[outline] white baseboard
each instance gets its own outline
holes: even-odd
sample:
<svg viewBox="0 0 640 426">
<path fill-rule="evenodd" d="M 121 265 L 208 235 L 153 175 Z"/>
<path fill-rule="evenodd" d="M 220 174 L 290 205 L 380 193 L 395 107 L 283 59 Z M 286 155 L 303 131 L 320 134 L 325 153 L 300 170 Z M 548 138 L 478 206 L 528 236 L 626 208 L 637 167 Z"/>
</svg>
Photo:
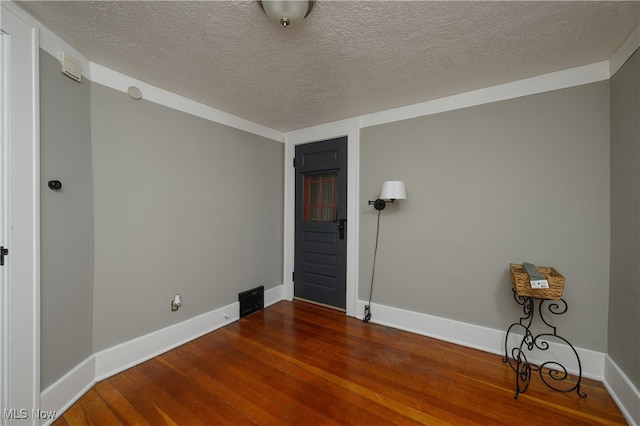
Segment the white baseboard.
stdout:
<svg viewBox="0 0 640 426">
<path fill-rule="evenodd" d="M 190 341 L 233 322 L 239 320 L 239 306 L 238 301 L 174 325 L 162 329 L 96 353 L 96 381 L 102 380 Z M 265 291 L 265 307 L 270 305 L 282 299 L 284 285 Z"/>
<path fill-rule="evenodd" d="M 640 423 L 640 391 L 633 384 L 613 360 L 607 354 L 605 357 L 605 375 L 604 384 L 607 390 L 619 407 L 630 426 L 638 426 Z"/>
<path fill-rule="evenodd" d="M 264 302 L 265 308 L 280 301 L 284 300 L 284 284 L 271 289 L 265 291 L 264 298 Z"/>
<path fill-rule="evenodd" d="M 219 328 L 238 320 L 238 302 L 228 305 L 187 320 L 120 344 L 99 352 L 95 354 L 95 379 L 99 381 L 132 367 Z"/>
<path fill-rule="evenodd" d="M 41 410 L 46 411 L 57 411 L 59 416 L 97 382 L 226 325 L 238 320 L 238 302 L 230 304 L 193 318 L 115 346 L 92 355 L 41 393 Z M 504 355 L 504 340 L 507 330 L 499 330 L 372 303 L 372 322 L 408 331 L 491 353 Z M 615 363 L 605 354 L 581 348 L 575 348 L 582 362 L 583 376 L 602 381 L 630 424 L 637 426 L 640 421 L 640 393 Z M 284 299 L 284 284 L 265 291 L 265 308 Z M 358 312 L 364 312 L 365 301 L 358 301 Z M 554 345 L 561 349 L 563 345 Z M 568 367 L 570 373 L 576 373 Z"/>
<path fill-rule="evenodd" d="M 504 356 L 504 341 L 507 330 L 499 330 L 453 320 L 405 310 L 378 304 L 371 304 L 372 322 L 404 330 L 460 345 Z M 586 349 L 575 347 L 576 351 L 580 359 L 583 377 L 601 381 L 604 379 L 604 362 L 605 354 Z M 540 352 L 533 352 L 529 357 L 529 361 L 535 364 L 545 361 L 559 353 L 563 354 L 570 350 L 568 346 L 549 341 L 550 349 L 544 352 L 545 358 L 539 358 Z M 573 366 L 570 361 L 565 364 L 569 373 L 578 374 L 577 360 Z M 364 312 L 364 307 L 368 302 L 360 300 L 358 312 Z"/>
<path fill-rule="evenodd" d="M 96 383 L 95 378 L 95 356 L 91 355 L 61 378 L 42 392 L 40 402 L 40 409 L 47 412 L 52 411 L 57 411 L 58 417 L 74 403 Z M 45 424 L 51 424 L 55 419 L 52 419 Z"/>
<path fill-rule="evenodd" d="M 92 355 L 61 378 L 41 393 L 41 411 L 56 411 L 59 416 L 74 403 L 97 382 L 125 370 L 174 348 L 233 322 L 239 320 L 239 310 L 238 301 L 198 316 L 112 347 Z M 264 297 L 265 307 L 269 306 L 283 299 L 284 286 L 282 285 L 265 291 Z"/>
<path fill-rule="evenodd" d="M 498 330 L 410 311 L 404 310 L 382 305 L 371 304 L 371 322 L 396 328 L 461 345 L 504 356 L 504 339 L 506 335 L 506 330 Z M 620 409 L 628 423 L 632 426 L 638 426 L 640 422 L 640 392 L 616 364 L 608 355 L 587 349 L 575 347 L 581 361 L 583 377 L 601 381 Z M 550 348 L 545 359 L 549 359 L 556 352 L 566 352 L 567 345 L 554 344 L 550 342 Z M 365 301 L 358 301 L 358 312 L 364 312 Z M 535 355 L 528 359 L 535 364 L 540 361 Z M 570 373 L 575 374 L 575 370 L 567 366 Z"/>
</svg>

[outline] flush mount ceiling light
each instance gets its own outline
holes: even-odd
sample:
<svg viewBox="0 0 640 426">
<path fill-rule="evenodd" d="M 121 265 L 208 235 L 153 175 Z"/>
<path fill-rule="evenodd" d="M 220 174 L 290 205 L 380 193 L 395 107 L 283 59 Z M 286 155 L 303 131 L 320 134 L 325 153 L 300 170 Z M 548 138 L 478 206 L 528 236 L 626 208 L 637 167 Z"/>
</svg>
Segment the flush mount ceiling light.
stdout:
<svg viewBox="0 0 640 426">
<path fill-rule="evenodd" d="M 263 10 L 270 20 L 284 27 L 287 27 L 303 20 L 310 13 L 314 6 L 315 2 L 314 0 L 259 0 L 258 2 Z"/>
</svg>

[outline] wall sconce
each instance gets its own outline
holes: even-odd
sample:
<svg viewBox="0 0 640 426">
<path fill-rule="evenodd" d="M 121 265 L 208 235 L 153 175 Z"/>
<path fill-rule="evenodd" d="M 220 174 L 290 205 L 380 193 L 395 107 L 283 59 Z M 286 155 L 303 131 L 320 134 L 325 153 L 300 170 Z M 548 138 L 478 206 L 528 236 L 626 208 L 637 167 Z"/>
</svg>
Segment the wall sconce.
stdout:
<svg viewBox="0 0 640 426">
<path fill-rule="evenodd" d="M 379 198 L 374 201 L 369 200 L 367 205 L 373 205 L 378 212 L 374 253 L 373 262 L 369 300 L 367 305 L 365 305 L 364 311 L 363 322 L 365 323 L 369 322 L 371 315 L 371 305 L 376 263 L 380 226 L 380 213 L 386 206 L 387 202 L 393 203 L 398 199 L 406 199 L 406 191 L 403 181 L 384 181 Z"/>
<path fill-rule="evenodd" d="M 387 202 L 394 203 L 396 199 L 406 199 L 406 193 L 404 183 L 403 181 L 384 181 L 381 192 L 379 198 L 374 201 L 369 200 L 368 203 L 370 205 L 374 205 L 374 208 L 379 211 L 384 209 Z"/>
<path fill-rule="evenodd" d="M 263 0 L 257 1 L 269 19 L 285 28 L 302 20 L 309 15 L 315 4 L 315 0 Z"/>
</svg>

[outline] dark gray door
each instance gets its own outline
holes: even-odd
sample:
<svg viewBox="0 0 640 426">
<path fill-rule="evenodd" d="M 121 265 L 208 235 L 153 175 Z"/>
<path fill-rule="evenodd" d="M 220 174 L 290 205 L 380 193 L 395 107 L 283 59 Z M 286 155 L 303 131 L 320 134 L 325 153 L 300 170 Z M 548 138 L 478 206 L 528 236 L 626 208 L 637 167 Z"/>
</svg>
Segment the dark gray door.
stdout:
<svg viewBox="0 0 640 426">
<path fill-rule="evenodd" d="M 295 162 L 296 170 L 296 208 L 295 231 L 294 293 L 296 297 L 342 309 L 346 309 L 346 253 L 347 241 L 346 237 L 347 189 L 347 137 L 333 139 L 296 146 Z"/>
</svg>

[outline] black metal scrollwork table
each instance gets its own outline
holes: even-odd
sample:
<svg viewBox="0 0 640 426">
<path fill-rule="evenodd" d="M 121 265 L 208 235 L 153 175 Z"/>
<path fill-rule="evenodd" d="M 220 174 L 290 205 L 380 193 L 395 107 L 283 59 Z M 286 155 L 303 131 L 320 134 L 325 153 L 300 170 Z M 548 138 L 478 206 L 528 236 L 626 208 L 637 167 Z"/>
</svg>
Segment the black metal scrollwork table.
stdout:
<svg viewBox="0 0 640 426">
<path fill-rule="evenodd" d="M 544 314 L 563 315 L 569 307 L 564 299 L 553 300 L 520 295 L 515 288 L 512 288 L 515 301 L 523 307 L 523 316 L 509 327 L 505 339 L 505 355 L 502 360 L 514 370 L 516 377 L 516 389 L 514 397 L 516 400 L 520 394 L 526 391 L 530 383 L 532 375 L 538 372 L 544 384 L 550 388 L 562 392 L 571 392 L 575 390 L 580 397 L 585 398 L 586 394 L 580 390 L 582 375 L 582 368 L 579 356 L 573 345 L 566 339 L 558 335 L 556 328 L 547 321 Z M 526 355 L 535 349 L 545 353 L 550 347 L 549 341 L 554 341 L 565 344 L 572 351 L 576 361 L 578 374 L 576 382 L 569 380 L 570 376 L 566 367 L 557 360 L 551 360 L 543 362 L 538 366 L 529 362 Z M 532 330 L 536 309 L 536 304 L 540 321 L 544 330 L 536 335 Z M 517 337 L 519 344 L 509 349 L 509 335 Z"/>
</svg>

